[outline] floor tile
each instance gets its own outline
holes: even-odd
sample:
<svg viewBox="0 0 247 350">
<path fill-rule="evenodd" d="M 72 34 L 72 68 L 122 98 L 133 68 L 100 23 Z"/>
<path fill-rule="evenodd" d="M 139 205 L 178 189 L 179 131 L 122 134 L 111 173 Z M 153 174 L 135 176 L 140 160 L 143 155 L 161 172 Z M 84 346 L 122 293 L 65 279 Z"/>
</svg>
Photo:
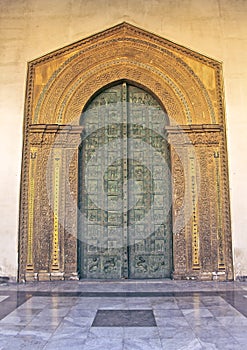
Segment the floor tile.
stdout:
<svg viewBox="0 0 247 350">
<path fill-rule="evenodd" d="M 39 326 L 43 324 L 47 325 L 48 326 L 57 326 L 61 323 L 64 318 L 62 317 L 50 316 L 45 316 L 39 317 L 39 314 L 37 317 L 32 319 L 29 323 L 31 325 L 35 326 Z"/>
<path fill-rule="evenodd" d="M 218 344 L 207 342 L 200 341 L 203 350 L 224 350 L 246 350 L 246 346 L 244 346 L 240 344 L 234 343 L 235 344 L 223 343 L 218 343 Z"/>
<path fill-rule="evenodd" d="M 202 348 L 202 346 L 198 339 L 194 337 L 189 338 L 191 339 L 162 339 L 162 343 L 163 349 L 172 350 L 201 350 Z"/>
<path fill-rule="evenodd" d="M 160 339 L 154 338 L 141 338 L 135 339 L 125 339 L 124 342 L 123 350 L 162 350 L 163 348 Z"/>
<path fill-rule="evenodd" d="M 67 314 L 66 316 L 69 317 L 83 317 L 94 318 L 96 314 L 97 310 L 80 309 L 72 308 L 74 309 L 70 309 L 70 310 Z"/>
<path fill-rule="evenodd" d="M 43 340 L 45 340 L 47 341 L 52 335 L 55 331 L 56 329 L 56 327 L 47 326 L 43 325 L 37 326 L 32 326 L 28 325 L 20 331 L 18 335 L 21 336 L 25 337 L 26 336 L 35 336 Z"/>
<path fill-rule="evenodd" d="M 124 328 L 122 327 L 91 327 L 89 331 L 88 336 L 90 338 L 112 338 L 110 339 L 118 338 L 123 339 L 124 335 Z"/>
<path fill-rule="evenodd" d="M 0 324 L 0 335 L 7 335 L 14 336 L 18 334 L 25 326 L 21 325 L 9 324 Z"/>
<path fill-rule="evenodd" d="M 46 345 L 43 350 L 78 350 L 80 349 L 85 350 L 87 349 L 85 345 L 85 339 L 75 339 L 71 334 L 70 338 L 55 339 L 55 340 L 51 338 L 51 339 Z"/>
<path fill-rule="evenodd" d="M 216 344 L 222 341 L 224 344 L 229 343 L 227 344 L 236 343 L 234 338 L 225 328 L 221 327 L 216 327 L 208 328 L 210 327 L 205 328 L 197 327 L 193 329 L 193 330 L 197 337 L 201 340 L 205 342 L 214 343 Z"/>
<path fill-rule="evenodd" d="M 188 326 L 188 322 L 185 318 L 179 317 L 156 317 L 156 320 L 157 326 L 166 326 L 168 327 L 173 326 L 180 327 L 184 327 Z"/>
<path fill-rule="evenodd" d="M 51 309 L 51 307 L 47 307 L 42 310 L 39 314 L 39 317 L 47 317 L 49 316 L 53 318 L 53 317 L 57 318 L 58 317 L 62 317 L 66 316 L 69 312 L 71 308 L 69 307 L 54 307 L 54 305 Z"/>
<path fill-rule="evenodd" d="M 187 317 L 186 319 L 190 327 L 194 328 L 198 327 L 205 328 L 209 327 L 210 328 L 215 327 L 219 327 L 220 325 L 219 321 L 214 317 L 198 317 L 194 316 L 196 317 Z"/>
<path fill-rule="evenodd" d="M 192 309 L 205 308 L 205 306 L 202 302 L 198 302 L 194 301 L 190 302 L 185 300 L 183 300 L 180 298 L 177 302 L 178 307 L 181 309 Z"/>
<path fill-rule="evenodd" d="M 84 345 L 84 349 L 87 350 L 123 350 L 123 341 L 122 339 L 100 338 L 89 338 L 85 341 Z"/>
<path fill-rule="evenodd" d="M 183 317 L 184 315 L 181 310 L 177 309 L 154 309 L 154 313 L 155 317 Z"/>
<path fill-rule="evenodd" d="M 194 318 L 213 317 L 213 314 L 206 308 L 196 308 L 198 309 L 192 308 L 194 309 L 182 309 L 182 312 L 184 316 L 188 319 L 189 318 Z"/>
<path fill-rule="evenodd" d="M 235 326 L 235 327 L 244 326 L 246 327 L 246 331 L 247 329 L 247 318 L 240 314 L 238 316 L 234 316 L 216 317 L 216 318 L 219 323 L 229 329 L 230 329 Z"/>
<path fill-rule="evenodd" d="M 12 335 L 13 336 L 9 335 L 1 335 L 0 333 L 0 350 L 1 350 L 5 347 L 8 342 L 10 342 L 11 339 L 15 337 Z"/>
<path fill-rule="evenodd" d="M 152 310 L 98 310 L 92 325 L 92 327 L 96 326 L 97 327 L 110 327 L 108 326 L 117 327 L 145 327 L 156 326 L 154 315 Z"/>
<path fill-rule="evenodd" d="M 26 317 L 24 316 L 32 317 L 36 316 L 41 313 L 41 311 L 44 309 L 40 309 L 24 308 L 26 309 L 22 308 L 18 307 L 20 308 L 18 308 L 9 314 L 8 316 L 18 316 L 22 317 L 22 316 Z"/>
<path fill-rule="evenodd" d="M 222 297 L 218 296 L 202 296 L 201 299 L 200 299 L 203 304 L 207 307 L 224 306 L 228 305 L 228 304 Z"/>
<path fill-rule="evenodd" d="M 241 315 L 241 313 L 228 304 L 229 305 L 221 306 L 216 306 L 207 308 L 209 309 L 209 310 L 215 317 L 230 316 L 230 317 L 237 316 Z"/>
<path fill-rule="evenodd" d="M 158 338 L 159 336 L 159 334 L 158 327 L 125 327 L 123 328 L 124 332 L 124 339 L 128 339 L 147 338 Z"/>
<path fill-rule="evenodd" d="M 4 345 L 1 350 L 8 350 L 12 349 L 17 350 L 30 350 L 32 349 L 39 350 L 43 349 L 46 343 L 47 342 L 43 340 L 38 337 L 33 335 L 29 335 L 21 336 L 17 335 L 17 336 L 9 338 L 9 339 Z"/>
<path fill-rule="evenodd" d="M 9 296 L 0 295 L 0 302 L 1 302 L 8 298 Z"/>
<path fill-rule="evenodd" d="M 89 334 L 90 327 L 86 327 L 67 325 L 66 323 L 62 323 L 59 327 L 58 326 L 52 335 L 51 340 L 60 339 L 66 339 L 71 338 L 71 336 L 72 334 L 74 338 L 79 339 L 86 339 L 88 336 L 88 332 Z"/>
<path fill-rule="evenodd" d="M 174 327 L 169 327 L 165 326 L 167 327 L 160 327 L 158 328 L 159 334 L 160 339 L 166 339 L 164 340 L 171 339 L 169 340 L 173 339 L 174 341 L 177 339 L 194 339 L 195 335 L 193 331 L 190 327 L 180 327 L 172 326 Z"/>
<path fill-rule="evenodd" d="M 153 300 L 151 303 L 154 310 L 159 309 L 157 310 L 168 309 L 179 309 L 179 308 L 176 301 L 175 302 L 175 298 L 171 299 L 170 298 L 166 299 L 162 298 L 164 299 Z"/>
<path fill-rule="evenodd" d="M 233 325 L 228 327 L 227 330 L 228 332 L 238 343 L 247 345 L 247 326 L 239 324 L 240 325 Z"/>
<path fill-rule="evenodd" d="M 7 324 L 24 325 L 26 325 L 30 323 L 34 317 L 34 315 L 22 315 L 24 316 L 14 315 L 11 314 L 7 316 L 0 321 L 0 325 Z"/>
<path fill-rule="evenodd" d="M 228 337 L 226 338 L 214 336 L 216 337 L 209 339 L 203 339 L 199 338 L 200 342 L 203 347 L 203 349 L 207 349 L 230 350 L 235 350 L 239 348 L 242 350 L 241 347 L 242 345 L 234 339 Z"/>
</svg>

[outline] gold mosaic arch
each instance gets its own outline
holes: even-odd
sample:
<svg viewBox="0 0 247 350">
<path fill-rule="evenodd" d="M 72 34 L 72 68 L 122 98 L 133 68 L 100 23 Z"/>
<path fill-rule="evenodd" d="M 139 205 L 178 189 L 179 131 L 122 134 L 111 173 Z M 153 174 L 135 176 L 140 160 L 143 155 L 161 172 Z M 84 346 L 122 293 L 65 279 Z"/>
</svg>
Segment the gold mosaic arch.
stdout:
<svg viewBox="0 0 247 350">
<path fill-rule="evenodd" d="M 126 23 L 122 23 L 114 27 L 53 52 L 29 63 L 28 70 L 26 103 L 24 125 L 24 140 L 21 188 L 21 200 L 19 240 L 19 278 L 26 280 L 77 279 L 77 240 L 78 150 L 81 140 L 82 128 L 79 123 L 81 112 L 88 101 L 97 91 L 118 81 L 126 81 L 145 88 L 154 95 L 167 112 L 171 124 L 166 129 L 167 137 L 171 145 L 171 159 L 173 206 L 173 278 L 211 279 L 216 277 L 225 280 L 232 279 L 232 261 L 228 178 L 221 63 L 148 32 Z M 198 179 L 198 167 L 203 169 L 203 175 Z M 188 213 L 194 213 L 187 220 Z"/>
</svg>

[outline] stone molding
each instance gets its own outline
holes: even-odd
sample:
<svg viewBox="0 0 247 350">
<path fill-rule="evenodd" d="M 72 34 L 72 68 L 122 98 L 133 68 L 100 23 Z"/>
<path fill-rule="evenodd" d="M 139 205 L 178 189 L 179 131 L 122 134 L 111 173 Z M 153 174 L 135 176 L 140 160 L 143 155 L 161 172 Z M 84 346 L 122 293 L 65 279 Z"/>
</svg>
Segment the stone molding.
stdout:
<svg viewBox="0 0 247 350">
<path fill-rule="evenodd" d="M 30 130 L 29 141 L 30 145 L 42 146 L 43 145 L 49 145 L 55 147 L 65 147 L 63 148 L 79 147 L 81 141 L 81 137 L 83 130 L 83 126 L 73 125 L 43 124 L 34 124 L 30 126 Z"/>
</svg>

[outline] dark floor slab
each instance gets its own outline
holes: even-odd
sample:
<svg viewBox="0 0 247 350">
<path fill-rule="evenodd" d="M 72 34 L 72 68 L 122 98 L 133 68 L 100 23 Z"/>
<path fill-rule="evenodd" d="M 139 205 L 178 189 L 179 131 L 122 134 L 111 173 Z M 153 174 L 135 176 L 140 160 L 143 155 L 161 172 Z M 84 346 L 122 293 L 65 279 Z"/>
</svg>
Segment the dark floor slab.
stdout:
<svg viewBox="0 0 247 350">
<path fill-rule="evenodd" d="M 156 323 L 153 312 L 152 310 L 98 310 L 92 325 L 92 327 L 156 327 Z"/>
<path fill-rule="evenodd" d="M 11 291 L 7 293 L 8 297 L 9 298 L 7 298 L 1 302 L 0 311 L 0 320 L 16 309 L 30 298 L 32 296 L 27 293 L 23 293 L 13 292 Z"/>
<path fill-rule="evenodd" d="M 223 296 L 223 298 L 237 310 L 241 313 L 246 317 L 247 317 L 247 300 L 245 297 L 246 292 L 242 291 L 227 291 Z"/>
</svg>

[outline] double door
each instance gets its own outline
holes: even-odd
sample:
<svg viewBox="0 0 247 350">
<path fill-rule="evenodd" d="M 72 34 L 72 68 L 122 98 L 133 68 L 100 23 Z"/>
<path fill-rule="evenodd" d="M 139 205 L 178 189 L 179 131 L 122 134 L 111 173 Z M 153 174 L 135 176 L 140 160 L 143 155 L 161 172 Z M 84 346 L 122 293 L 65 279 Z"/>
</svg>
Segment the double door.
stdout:
<svg viewBox="0 0 247 350">
<path fill-rule="evenodd" d="M 84 127 L 84 131 L 79 158 L 79 209 L 78 242 L 78 261 L 81 278 L 115 279 L 124 278 L 161 278 L 170 277 L 172 256 L 171 241 L 171 188 L 169 159 L 170 161 L 169 147 L 164 136 L 164 128 L 167 122 L 167 116 L 153 96 L 144 90 L 124 82 L 118 85 L 108 88 L 98 94 L 90 103 L 82 115 L 81 122 Z"/>
</svg>

